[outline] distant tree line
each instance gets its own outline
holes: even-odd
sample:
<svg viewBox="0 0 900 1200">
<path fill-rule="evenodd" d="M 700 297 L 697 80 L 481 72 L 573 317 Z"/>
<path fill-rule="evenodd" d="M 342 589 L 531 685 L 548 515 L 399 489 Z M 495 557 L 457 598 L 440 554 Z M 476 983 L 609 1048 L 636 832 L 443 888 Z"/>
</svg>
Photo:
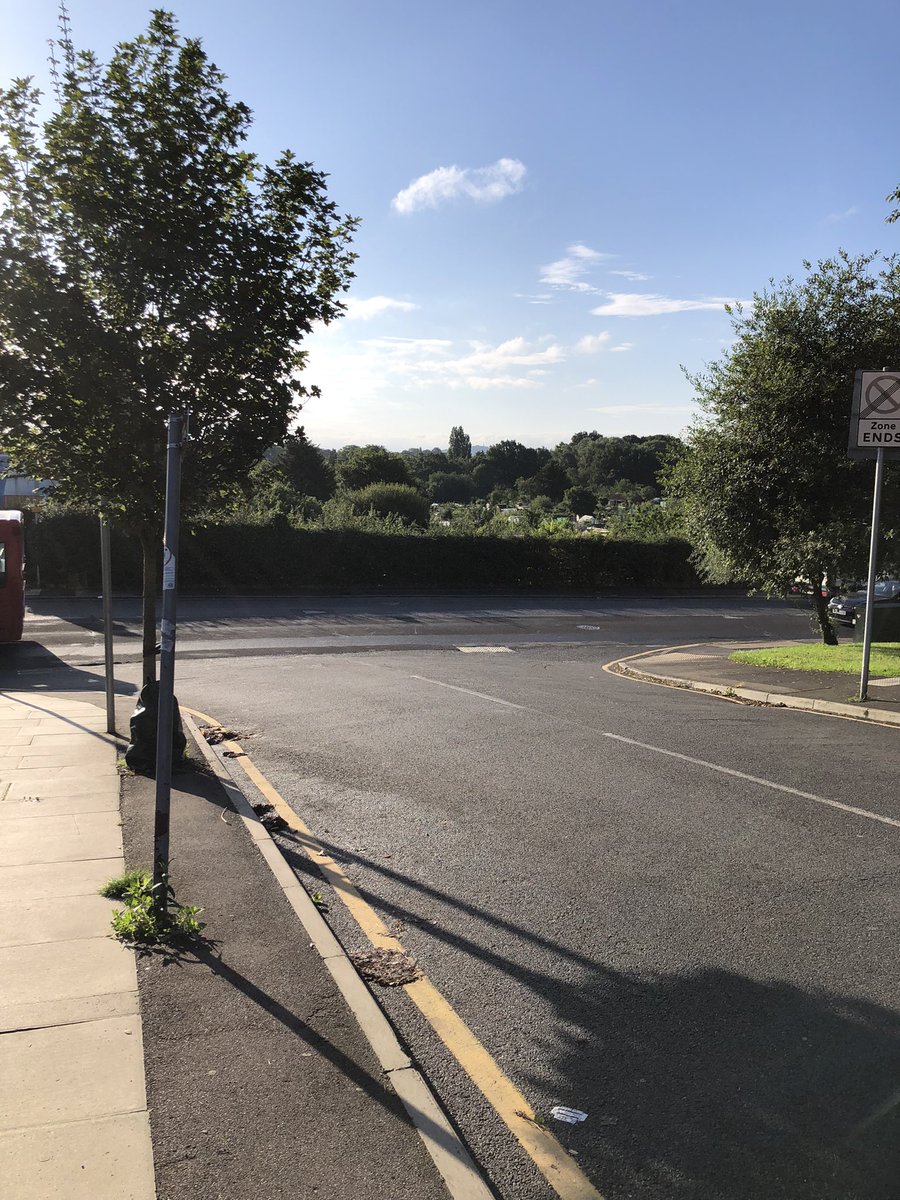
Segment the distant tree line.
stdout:
<svg viewBox="0 0 900 1200">
<path fill-rule="evenodd" d="M 497 509 L 523 508 L 533 519 L 594 516 L 621 521 L 623 512 L 659 501 L 661 474 L 676 462 L 683 448 L 679 439 L 669 435 L 609 437 L 595 431 L 578 433 L 553 449 L 529 447 L 512 439 L 500 441 L 473 455 L 470 439 L 461 426 L 453 427 L 447 449 L 412 448 L 396 453 L 378 445 L 347 445 L 338 450 L 320 449 L 309 441 L 302 427 L 268 453 L 250 472 L 244 484 L 236 484 L 230 501 L 232 510 L 256 518 L 280 515 L 298 521 L 338 525 L 368 514 L 427 526 L 435 504 L 449 508 L 445 516 L 460 525 L 486 522 Z M 459 505 L 471 511 L 458 513 Z"/>
</svg>

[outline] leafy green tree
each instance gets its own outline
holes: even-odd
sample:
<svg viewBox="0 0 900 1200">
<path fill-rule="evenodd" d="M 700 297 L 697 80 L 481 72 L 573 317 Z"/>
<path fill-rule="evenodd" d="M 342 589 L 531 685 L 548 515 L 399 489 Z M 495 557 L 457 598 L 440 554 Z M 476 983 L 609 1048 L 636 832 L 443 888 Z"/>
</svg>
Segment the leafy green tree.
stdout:
<svg viewBox="0 0 900 1200">
<path fill-rule="evenodd" d="M 454 502 L 461 503 L 468 503 L 474 498 L 475 484 L 471 478 L 465 475 L 453 472 L 436 472 L 428 478 L 427 489 L 433 501 L 440 503 Z"/>
<path fill-rule="evenodd" d="M 566 469 L 572 484 L 586 487 L 597 493 L 623 479 L 652 489 L 651 496 L 659 493 L 658 477 L 666 462 L 678 452 L 681 444 L 679 439 L 669 435 L 606 437 L 594 431 L 576 433 L 570 442 L 557 446 L 553 453 L 554 459 Z"/>
<path fill-rule="evenodd" d="M 591 515 L 596 511 L 598 499 L 595 493 L 586 487 L 574 486 L 565 491 L 563 499 L 564 503 L 570 512 L 577 516 Z"/>
<path fill-rule="evenodd" d="M 402 456 L 376 445 L 345 447 L 337 453 L 336 474 L 338 487 L 344 491 L 355 491 L 374 483 L 384 483 L 410 485 L 410 473 Z"/>
<path fill-rule="evenodd" d="M 852 257 L 844 252 L 813 267 L 805 262 L 807 277 L 798 283 L 790 278 L 755 296 L 752 306 L 732 312 L 735 341 L 722 358 L 692 380 L 705 416 L 690 430 L 686 454 L 672 469 L 669 490 L 683 501 L 685 526 L 706 576 L 714 581 L 744 580 L 771 594 L 784 591 L 796 576 L 812 581 L 816 621 L 826 644 L 837 641 L 820 590 L 827 576 L 857 576 L 866 568 L 873 465 L 847 458 L 849 412 L 855 368 L 900 362 L 900 260 L 869 255 Z M 884 569 L 898 558 L 897 519 L 900 477 L 895 465 L 886 472 Z"/>
<path fill-rule="evenodd" d="M 504 440 L 489 447 L 487 451 L 477 456 L 474 461 L 473 475 L 480 495 L 485 495 L 497 487 L 514 489 L 519 479 L 531 477 L 550 459 L 550 452 L 543 448 L 531 448 L 512 440 Z"/>
<path fill-rule="evenodd" d="M 451 461 L 463 463 L 471 459 L 472 455 L 471 439 L 465 432 L 462 426 L 454 426 L 451 430 L 448 449 L 448 457 Z"/>
<path fill-rule="evenodd" d="M 429 478 L 436 473 L 455 471 L 459 472 L 463 469 L 457 464 L 451 463 L 446 453 L 439 449 L 410 448 L 399 453 L 406 465 L 413 482 L 424 490 L 427 486 Z"/>
<path fill-rule="evenodd" d="M 306 358 L 299 343 L 316 321 L 330 322 L 344 311 L 338 297 L 352 276 L 349 243 L 356 221 L 340 215 L 327 197 L 325 175 L 287 151 L 268 167 L 243 147 L 251 122 L 250 109 L 228 97 L 222 73 L 208 60 L 198 39 L 180 37 L 171 13 L 156 11 L 144 35 L 119 45 L 104 68 L 91 52 L 77 52 L 64 32 L 54 111 L 39 122 L 40 94 L 28 79 L 18 79 L 0 97 L 0 438 L 22 471 L 59 482 L 59 496 L 98 508 L 140 538 L 144 556 L 144 677 L 154 678 L 156 564 L 162 531 L 167 411 L 191 408 L 193 441 L 185 463 L 183 498 L 186 507 L 212 503 L 285 435 L 306 391 L 296 377 Z"/>
<path fill-rule="evenodd" d="M 323 502 L 334 494 L 336 484 L 334 467 L 306 437 L 304 429 L 300 428 L 267 456 L 270 462 L 281 471 L 291 486 L 299 495 L 313 497 Z"/>
<path fill-rule="evenodd" d="M 568 474 L 563 466 L 557 461 L 550 457 L 538 470 L 535 474 L 528 479 L 518 480 L 518 490 L 523 497 L 546 496 L 557 502 L 561 500 L 570 482 Z"/>
</svg>

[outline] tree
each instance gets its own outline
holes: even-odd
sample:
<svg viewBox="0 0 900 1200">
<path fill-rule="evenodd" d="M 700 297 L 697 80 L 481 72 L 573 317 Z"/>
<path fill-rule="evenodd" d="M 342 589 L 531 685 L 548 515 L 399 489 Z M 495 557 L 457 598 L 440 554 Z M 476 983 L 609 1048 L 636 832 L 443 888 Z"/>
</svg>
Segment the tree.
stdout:
<svg viewBox="0 0 900 1200">
<path fill-rule="evenodd" d="M 900 362 L 900 262 L 871 255 L 852 257 L 844 253 L 819 263 L 800 283 L 790 278 L 755 296 L 751 306 L 731 312 L 735 341 L 722 358 L 692 380 L 705 415 L 690 431 L 686 454 L 670 471 L 670 492 L 682 499 L 685 526 L 706 576 L 715 581 L 744 580 L 772 594 L 783 591 L 798 575 L 812 581 L 816 619 L 826 644 L 836 642 L 821 589 L 827 575 L 860 576 L 866 565 L 873 466 L 847 458 L 849 412 L 855 368 Z M 883 511 L 888 522 L 896 517 L 900 485 L 896 467 L 888 470 Z M 885 547 L 897 546 L 896 530 L 886 529 Z"/>
<path fill-rule="evenodd" d="M 543 448 L 531 448 L 512 440 L 504 440 L 489 447 L 487 451 L 476 456 L 473 474 L 480 494 L 484 495 L 497 487 L 513 489 L 520 478 L 530 478 L 550 459 L 550 452 Z"/>
<path fill-rule="evenodd" d="M 471 438 L 464 432 L 462 426 L 454 426 L 451 430 L 447 455 L 450 460 L 456 462 L 466 462 L 472 458 Z"/>
<path fill-rule="evenodd" d="M 287 151 L 267 167 L 243 147 L 251 123 L 249 109 L 226 94 L 223 74 L 208 60 L 198 39 L 180 37 L 171 14 L 156 11 L 144 35 L 119 45 L 104 68 L 90 51 L 76 53 L 65 30 L 62 39 L 63 62 L 56 74 L 56 108 L 41 126 L 38 121 L 39 92 L 27 79 L 16 80 L 0 97 L 0 438 L 24 472 L 59 481 L 59 496 L 98 508 L 140 538 L 144 557 L 144 678 L 154 678 L 156 563 L 161 539 L 167 411 L 189 408 L 193 413 L 183 486 L 184 507 L 212 503 L 283 437 L 307 390 L 296 377 L 306 358 L 298 344 L 316 321 L 330 322 L 344 310 L 338 298 L 352 277 L 349 243 L 356 221 L 340 215 L 326 196 L 325 175 Z"/>
<path fill-rule="evenodd" d="M 566 490 L 563 499 L 566 506 L 575 516 L 593 514 L 597 507 L 598 500 L 596 494 L 589 489 L 579 486 L 574 486 Z"/>
<path fill-rule="evenodd" d="M 432 473 L 427 482 L 428 492 L 434 502 L 441 503 L 455 502 L 460 503 L 468 503 L 474 498 L 475 486 L 474 481 L 467 475 L 446 471 Z"/>
<path fill-rule="evenodd" d="M 336 475 L 339 488 L 346 491 L 358 490 L 374 483 L 410 484 L 410 474 L 402 456 L 376 445 L 345 447 L 337 454 Z"/>
<path fill-rule="evenodd" d="M 301 496 L 310 496 L 324 502 L 333 495 L 336 487 L 334 467 L 323 456 L 317 447 L 307 440 L 304 429 L 300 428 L 268 456 L 269 461 L 281 471 L 293 489 Z"/>
</svg>

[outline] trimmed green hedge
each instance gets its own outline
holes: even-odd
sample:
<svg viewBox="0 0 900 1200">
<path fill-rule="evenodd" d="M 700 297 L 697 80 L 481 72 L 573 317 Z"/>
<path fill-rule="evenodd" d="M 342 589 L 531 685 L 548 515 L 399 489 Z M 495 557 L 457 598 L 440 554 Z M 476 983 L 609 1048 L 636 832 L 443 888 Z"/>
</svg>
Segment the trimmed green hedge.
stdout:
<svg viewBox="0 0 900 1200">
<path fill-rule="evenodd" d="M 682 541 L 655 543 L 606 540 L 598 537 L 572 539 L 467 537 L 451 535 L 388 535 L 351 530 L 297 530 L 281 519 L 269 524 L 226 524 L 182 532 L 178 583 L 183 592 L 290 593 L 309 588 L 336 590 L 412 589 L 459 590 L 587 590 L 599 588 L 694 588 L 701 584 L 689 560 L 690 547 Z M 29 584 L 50 592 L 97 591 L 100 585 L 99 538 L 97 520 L 77 514 L 65 514 L 36 520 L 27 533 Z M 137 541 L 112 531 L 113 583 L 116 591 L 140 592 L 141 558 Z"/>
</svg>

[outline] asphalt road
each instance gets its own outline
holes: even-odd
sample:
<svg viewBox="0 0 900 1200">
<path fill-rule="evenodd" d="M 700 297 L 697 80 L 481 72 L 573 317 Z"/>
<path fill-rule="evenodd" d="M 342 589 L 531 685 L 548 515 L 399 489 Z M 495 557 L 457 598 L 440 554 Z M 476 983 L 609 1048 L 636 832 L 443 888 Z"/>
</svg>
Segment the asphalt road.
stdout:
<svg viewBox="0 0 900 1200">
<path fill-rule="evenodd" d="M 246 734 L 245 747 L 419 959 L 423 968 L 541 1115 L 559 1103 L 588 1111 L 587 1122 L 554 1128 L 607 1200 L 687 1198 L 701 1200 L 897 1200 L 900 1194 L 900 1002 L 896 973 L 900 828 L 875 818 L 900 820 L 896 731 L 792 711 L 749 707 L 633 682 L 602 672 L 602 663 L 650 646 L 735 637 L 742 640 L 806 635 L 805 618 L 789 607 L 737 600 L 422 603 L 344 601 L 307 616 L 192 615 L 178 672 L 178 698 Z M 505 1200 L 545 1200 L 550 1190 L 400 992 L 380 994 Z M 56 689 L 94 679 L 92 630 L 70 624 L 28 629 L 73 670 L 50 669 L 25 649 L 0 679 Z M 347 637 L 344 654 L 301 653 L 304 639 Z M 351 947 L 358 936 L 334 902 L 329 916 Z M 843 801 L 871 811 L 871 818 L 836 810 L 819 799 Z M 462 653 L 453 646 L 510 646 L 507 653 Z M 378 647 L 386 636 L 403 636 L 403 649 Z M 406 627 L 400 635 L 384 633 L 391 616 Z M 126 663 L 118 672 L 126 690 L 135 668 Z"/>
</svg>

